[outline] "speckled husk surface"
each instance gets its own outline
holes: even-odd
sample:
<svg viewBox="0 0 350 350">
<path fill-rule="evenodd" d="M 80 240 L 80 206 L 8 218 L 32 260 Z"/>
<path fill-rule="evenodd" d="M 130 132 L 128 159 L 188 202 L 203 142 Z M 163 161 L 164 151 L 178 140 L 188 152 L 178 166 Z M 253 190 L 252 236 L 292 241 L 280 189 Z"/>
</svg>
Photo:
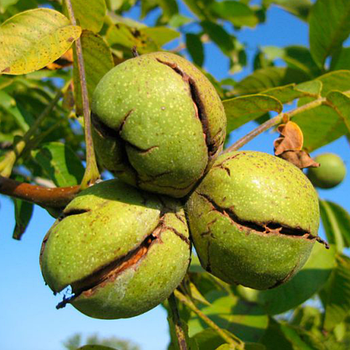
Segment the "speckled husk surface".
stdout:
<svg viewBox="0 0 350 350">
<path fill-rule="evenodd" d="M 101 166 L 111 171 L 119 178 L 134 186 L 153 192 L 165 194 L 175 197 L 182 197 L 190 191 L 222 149 L 226 130 L 226 118 L 221 100 L 210 82 L 197 68 L 184 58 L 170 53 L 156 52 L 132 58 L 116 66 L 103 77 L 96 88 L 92 100 L 92 121 L 94 126 L 93 137 L 98 161 Z"/>
<path fill-rule="evenodd" d="M 318 196 L 312 185 L 303 172 L 289 162 L 265 153 L 250 151 L 239 151 L 220 155 L 201 183 L 191 195 L 186 205 L 193 242 L 203 267 L 214 275 L 229 283 L 234 283 L 257 289 L 266 289 L 275 287 L 287 281 L 300 270 L 308 258 L 316 238 L 319 224 L 319 213 Z"/>
<path fill-rule="evenodd" d="M 190 246 L 188 229 L 183 209 L 177 201 L 168 197 L 149 194 L 128 185 L 118 180 L 110 180 L 95 185 L 81 192 L 65 209 L 62 216 L 57 220 L 45 237 L 40 258 L 42 273 L 45 281 L 54 292 L 59 292 L 70 285 L 74 294 L 69 300 L 64 300 L 63 304 L 69 303 L 88 316 L 104 319 L 126 318 L 138 315 L 151 309 L 166 299 L 182 280 L 187 270 L 190 259 Z"/>
<path fill-rule="evenodd" d="M 326 153 L 318 155 L 314 160 L 321 165 L 317 168 L 309 168 L 307 174 L 307 175 L 314 186 L 324 189 L 332 188 L 338 185 L 342 182 L 346 175 L 346 168 L 344 163 L 342 159 L 338 155 L 331 153 Z"/>
</svg>

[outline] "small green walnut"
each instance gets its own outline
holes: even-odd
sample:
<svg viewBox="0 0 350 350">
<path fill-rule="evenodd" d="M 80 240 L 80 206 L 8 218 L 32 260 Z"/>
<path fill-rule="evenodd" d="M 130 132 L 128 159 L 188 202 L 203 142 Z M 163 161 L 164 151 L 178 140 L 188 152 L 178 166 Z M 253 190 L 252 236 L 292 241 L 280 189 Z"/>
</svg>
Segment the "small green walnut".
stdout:
<svg viewBox="0 0 350 350">
<path fill-rule="evenodd" d="M 198 69 L 185 59 L 174 54 L 163 52 L 156 52 L 132 58 L 116 66 L 103 77 L 96 88 L 92 100 L 92 122 L 94 126 L 93 135 L 97 158 L 100 165 L 114 173 L 117 177 L 134 186 L 153 192 L 165 194 L 175 197 L 182 197 L 188 193 L 205 172 L 221 150 L 225 139 L 226 118 L 221 100 L 210 82 Z"/>
<path fill-rule="evenodd" d="M 329 189 L 334 187 L 341 183 L 345 177 L 346 173 L 346 168 L 344 163 L 342 159 L 338 155 L 331 153 L 323 153 L 325 154 L 318 155 L 315 159 L 316 162 L 320 163 L 320 168 L 309 168 L 307 174 L 307 175 L 314 186 L 324 189 Z"/>
<path fill-rule="evenodd" d="M 73 294 L 69 299 L 64 298 L 60 306 L 70 303 L 84 314 L 96 318 L 106 319 L 127 318 L 146 312 L 165 300 L 179 284 L 187 271 L 190 258 L 190 243 L 187 225 L 183 210 L 178 202 L 173 199 L 145 193 L 118 180 L 110 180 L 95 185 L 83 191 L 64 209 L 63 214 L 50 229 L 44 240 L 40 258 L 42 273 L 45 281 L 56 294 L 70 285 Z"/>
<path fill-rule="evenodd" d="M 307 177 L 296 167 L 290 163 L 279 158 L 259 152 L 241 151 L 221 155 L 216 161 L 201 183 L 191 195 L 186 205 L 193 242 L 203 267 L 214 275 L 226 282 L 239 284 L 256 289 L 264 289 L 273 288 L 285 282 L 298 272 L 308 258 L 316 238 L 319 224 L 319 209 L 317 193 Z"/>
</svg>

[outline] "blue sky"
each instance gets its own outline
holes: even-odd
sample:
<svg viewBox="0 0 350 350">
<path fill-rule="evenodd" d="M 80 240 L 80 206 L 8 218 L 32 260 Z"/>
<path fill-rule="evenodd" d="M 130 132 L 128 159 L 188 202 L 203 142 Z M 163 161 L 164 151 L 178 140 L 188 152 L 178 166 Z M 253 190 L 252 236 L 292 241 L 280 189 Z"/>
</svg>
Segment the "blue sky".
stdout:
<svg viewBox="0 0 350 350">
<path fill-rule="evenodd" d="M 39 253 L 42 239 L 54 221 L 43 209 L 36 207 L 31 223 L 21 242 L 16 241 L 11 238 L 14 225 L 13 208 L 10 199 L 0 195 L 0 221 L 1 225 L 0 238 L 0 266 L 2 266 L 2 282 L 0 286 L 0 349 L 5 350 L 63 350 L 62 342 L 75 333 L 86 335 L 97 333 L 101 336 L 114 336 L 125 339 L 129 339 L 140 345 L 143 350 L 165 350 L 168 342 L 168 329 L 166 315 L 162 308 L 158 307 L 145 314 L 131 319 L 106 321 L 91 319 L 81 314 L 69 305 L 65 308 L 57 311 L 54 306 L 60 301 L 59 297 L 54 297 L 50 289 L 44 285 L 39 266 Z M 269 45 L 284 46 L 292 44 L 308 45 L 307 25 L 274 6 L 267 14 L 267 23 L 259 26 L 256 30 L 248 29 L 243 30 L 239 36 L 241 41 L 249 43 L 249 52 L 253 53 L 256 47 Z M 206 56 L 206 69 L 219 79 L 227 75 L 228 64 L 216 50 L 209 46 Z M 346 180 L 334 190 L 320 191 L 320 197 L 326 199 L 335 201 L 350 211 L 349 197 L 350 191 L 350 175 Z M 349 144 L 344 137 L 317 151 L 314 155 L 327 151 L 339 154 L 347 164 L 350 164 Z M 272 153 L 272 143 L 277 134 L 268 132 L 253 140 L 244 148 Z M 231 140 L 236 140 L 256 126 L 252 122 L 232 133 Z"/>
</svg>

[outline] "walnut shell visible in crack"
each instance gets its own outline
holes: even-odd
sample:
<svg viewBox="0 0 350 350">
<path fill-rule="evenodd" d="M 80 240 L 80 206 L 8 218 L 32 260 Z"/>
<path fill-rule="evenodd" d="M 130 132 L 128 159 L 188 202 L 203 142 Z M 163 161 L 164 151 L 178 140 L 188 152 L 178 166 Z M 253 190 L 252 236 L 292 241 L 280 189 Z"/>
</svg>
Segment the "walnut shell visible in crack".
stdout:
<svg viewBox="0 0 350 350">
<path fill-rule="evenodd" d="M 178 198 L 186 195 L 203 175 L 222 149 L 226 130 L 226 118 L 223 106 L 219 97 L 211 83 L 198 69 L 185 59 L 174 54 L 163 52 L 157 52 L 136 57 L 126 61 L 115 67 L 102 78 L 95 90 L 92 101 L 92 122 L 94 126 L 93 137 L 98 161 L 101 166 L 111 171 L 119 178 L 134 186 L 153 192 L 165 194 Z"/>
<path fill-rule="evenodd" d="M 191 248 L 186 220 L 181 206 L 176 200 L 163 196 L 152 195 L 132 187 L 118 180 L 110 180 L 95 185 L 81 192 L 66 208 L 49 231 L 44 240 L 40 258 L 42 273 L 45 281 L 55 293 L 59 292 L 70 286 L 72 290 L 72 296 L 63 299 L 58 308 L 70 303 L 84 314 L 97 318 L 106 319 L 127 318 L 146 312 L 165 300 L 183 279 L 189 264 Z"/>
<path fill-rule="evenodd" d="M 214 275 L 231 284 L 235 283 L 256 289 L 264 289 L 273 288 L 287 281 L 300 270 L 308 258 L 315 241 L 319 239 L 317 235 L 319 223 L 319 207 L 317 193 L 303 172 L 290 163 L 279 158 L 259 152 L 241 151 L 221 155 L 216 161 L 201 183 L 191 195 L 186 205 L 193 242 L 203 267 Z"/>
</svg>

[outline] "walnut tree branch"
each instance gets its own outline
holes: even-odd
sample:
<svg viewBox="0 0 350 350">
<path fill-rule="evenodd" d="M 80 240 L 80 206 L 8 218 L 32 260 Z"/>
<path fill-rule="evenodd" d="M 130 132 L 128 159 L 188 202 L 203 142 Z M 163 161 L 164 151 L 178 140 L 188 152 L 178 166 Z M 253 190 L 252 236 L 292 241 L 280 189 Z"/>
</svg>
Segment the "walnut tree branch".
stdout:
<svg viewBox="0 0 350 350">
<path fill-rule="evenodd" d="M 0 176 L 0 194 L 2 194 L 16 198 L 36 204 L 44 207 L 61 208 L 65 207 L 75 196 L 80 190 L 80 186 L 76 186 L 53 188 L 47 188 L 42 186 L 32 185 L 33 184 L 19 182 L 2 176 Z"/>
</svg>

